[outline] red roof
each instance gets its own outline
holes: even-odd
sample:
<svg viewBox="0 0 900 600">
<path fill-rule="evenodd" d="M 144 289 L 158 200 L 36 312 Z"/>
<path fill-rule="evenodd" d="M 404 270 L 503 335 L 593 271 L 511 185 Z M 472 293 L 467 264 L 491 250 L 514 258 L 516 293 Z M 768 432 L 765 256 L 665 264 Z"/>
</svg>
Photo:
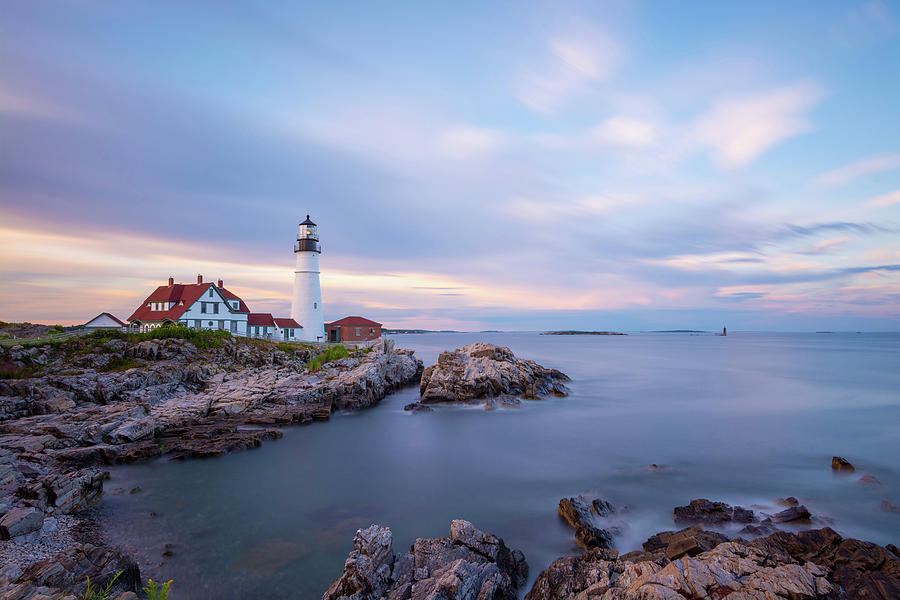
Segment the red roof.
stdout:
<svg viewBox="0 0 900 600">
<path fill-rule="evenodd" d="M 303 327 L 291 318 L 275 318 L 274 321 L 279 327 L 284 328 L 301 328 Z"/>
<path fill-rule="evenodd" d="M 343 325 L 352 326 L 380 326 L 383 324 L 358 316 L 349 316 L 339 320 L 327 324 L 330 325 L 334 325 L 339 326 Z"/>
<path fill-rule="evenodd" d="M 271 313 L 250 313 L 248 316 L 248 326 L 275 326 L 275 322 Z"/>
<path fill-rule="evenodd" d="M 234 312 L 249 313 L 250 311 L 244 301 L 233 293 L 223 287 L 218 289 L 226 299 L 239 301 L 239 308 Z"/>
<path fill-rule="evenodd" d="M 175 284 L 171 286 L 166 285 L 160 286 L 144 300 L 139 308 L 129 317 L 127 321 L 156 321 L 169 320 L 176 321 L 195 302 L 212 286 L 215 287 L 211 281 L 198 284 Z M 223 288 L 217 288 L 226 299 L 240 300 L 239 309 L 231 309 L 237 312 L 249 312 L 248 308 L 240 298 Z M 176 305 L 167 310 L 153 310 L 147 304 L 152 302 L 172 302 Z"/>
</svg>

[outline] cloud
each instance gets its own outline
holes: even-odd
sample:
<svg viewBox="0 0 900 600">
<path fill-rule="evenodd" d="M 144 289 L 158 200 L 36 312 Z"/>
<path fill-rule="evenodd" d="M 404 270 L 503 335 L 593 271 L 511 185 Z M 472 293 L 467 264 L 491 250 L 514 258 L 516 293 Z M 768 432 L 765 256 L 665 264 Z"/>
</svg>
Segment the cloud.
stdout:
<svg viewBox="0 0 900 600">
<path fill-rule="evenodd" d="M 820 241 L 813 245 L 812 250 L 815 253 L 820 253 L 829 251 L 838 246 L 846 243 L 850 241 L 849 237 L 843 236 L 845 237 L 832 238 Z"/>
<path fill-rule="evenodd" d="M 900 154 L 895 154 L 864 159 L 821 174 L 815 179 L 816 183 L 826 186 L 834 186 L 847 184 L 861 177 L 881 172 L 900 168 Z"/>
<path fill-rule="evenodd" d="M 538 112 L 551 113 L 562 107 L 571 96 L 585 89 L 588 84 L 605 80 L 612 74 L 621 61 L 622 53 L 620 46 L 613 38 L 598 30 L 592 30 L 573 37 L 552 39 L 547 43 L 550 55 L 542 68 L 525 70 L 519 77 L 516 87 L 516 96 L 530 108 Z"/>
<path fill-rule="evenodd" d="M 614 146 L 631 147 L 640 148 L 654 145 L 657 141 L 658 133 L 655 126 L 651 122 L 624 116 L 616 116 L 606 120 L 599 126 L 593 130 L 590 136 L 593 141 Z"/>
<path fill-rule="evenodd" d="M 871 198 L 867 203 L 868 206 L 873 207 L 885 207 L 900 203 L 900 189 L 892 192 L 884 194 Z"/>
<path fill-rule="evenodd" d="M 18 117 L 72 124 L 81 124 L 85 122 L 84 118 L 68 107 L 60 105 L 40 97 L 18 91 L 14 92 L 8 89 L 0 90 L 0 114 L 4 114 Z"/>
<path fill-rule="evenodd" d="M 816 130 L 805 114 L 825 95 L 822 88 L 814 82 L 806 81 L 796 83 L 742 98 L 735 97 L 720 99 L 713 104 L 709 111 L 697 119 L 693 126 L 694 132 L 701 144 L 708 146 L 712 150 L 715 161 L 722 167 L 733 168 L 747 165 L 776 144 L 795 136 Z"/>
<path fill-rule="evenodd" d="M 822 232 L 833 231 L 847 231 L 855 233 L 867 235 L 891 232 L 889 228 L 879 225 L 868 223 L 844 222 L 830 222 L 828 223 L 821 223 L 805 226 L 790 224 L 787 225 L 787 230 L 790 234 L 804 236 L 816 235 Z"/>
<path fill-rule="evenodd" d="M 495 150 L 502 143 L 502 136 L 498 132 L 468 125 L 460 125 L 446 128 L 438 134 L 436 143 L 439 153 L 449 158 L 464 160 L 479 158 Z"/>
</svg>

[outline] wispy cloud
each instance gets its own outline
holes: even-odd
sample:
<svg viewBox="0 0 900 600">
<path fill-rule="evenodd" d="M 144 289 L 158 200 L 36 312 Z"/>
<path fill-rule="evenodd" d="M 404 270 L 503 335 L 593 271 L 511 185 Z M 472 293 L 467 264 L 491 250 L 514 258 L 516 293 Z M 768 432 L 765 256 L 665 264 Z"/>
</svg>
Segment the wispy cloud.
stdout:
<svg viewBox="0 0 900 600">
<path fill-rule="evenodd" d="M 894 154 L 863 159 L 835 169 L 821 174 L 815 179 L 819 185 L 829 186 L 843 185 L 865 176 L 896 169 L 900 169 L 900 154 Z"/>
<path fill-rule="evenodd" d="M 554 112 L 562 107 L 572 95 L 582 91 L 591 83 L 607 80 L 622 61 L 622 48 L 613 38 L 601 30 L 591 29 L 572 35 L 556 37 L 549 40 L 548 45 L 549 56 L 542 61 L 543 65 L 526 69 L 519 75 L 516 85 L 516 96 L 532 110 L 547 113 Z"/>
<path fill-rule="evenodd" d="M 871 198 L 867 203 L 868 206 L 877 208 L 891 206 L 900 203 L 900 190 L 894 191 Z"/>
<path fill-rule="evenodd" d="M 724 167 L 731 168 L 745 166 L 773 146 L 787 139 L 816 129 L 806 114 L 825 95 L 822 86 L 810 81 L 804 81 L 749 96 L 724 98 L 715 102 L 707 113 L 698 118 L 693 127 L 700 142 L 711 148 L 715 162 Z"/>
</svg>

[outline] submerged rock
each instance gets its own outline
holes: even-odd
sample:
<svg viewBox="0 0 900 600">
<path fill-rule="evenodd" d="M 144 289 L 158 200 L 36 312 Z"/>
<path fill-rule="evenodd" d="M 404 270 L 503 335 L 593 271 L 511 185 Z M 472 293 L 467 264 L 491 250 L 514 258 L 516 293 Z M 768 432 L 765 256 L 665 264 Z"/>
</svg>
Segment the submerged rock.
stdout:
<svg viewBox="0 0 900 600">
<path fill-rule="evenodd" d="M 720 525 L 732 522 L 741 523 L 751 523 L 756 520 L 753 511 L 739 506 L 731 506 L 722 502 L 714 502 L 707 499 L 692 499 L 689 505 L 677 507 L 673 510 L 675 522 L 700 523 L 715 525 Z"/>
<path fill-rule="evenodd" d="M 832 469 L 836 471 L 842 471 L 851 472 L 855 471 L 854 465 L 845 459 L 838 456 L 834 456 L 832 460 Z"/>
<path fill-rule="evenodd" d="M 354 549 L 347 558 L 343 574 L 333 582 L 323 596 L 323 600 L 375 600 L 385 598 L 392 600 L 516 600 L 519 586 L 524 584 L 527 577 L 527 565 L 523 554 L 517 550 L 510 550 L 499 537 L 477 530 L 469 521 L 453 520 L 448 538 L 418 538 L 409 551 L 401 556 L 393 553 L 391 529 L 378 525 L 358 530 L 354 538 Z"/>
<path fill-rule="evenodd" d="M 471 402 L 480 399 L 507 396 L 535 399 L 552 394 L 564 397 L 569 392 L 563 383 L 570 379 L 558 370 L 546 368 L 532 361 L 516 358 L 509 348 L 480 342 L 476 342 L 451 352 L 442 352 L 435 364 L 423 369 L 420 385 L 420 395 L 423 403 L 449 402 Z"/>
</svg>

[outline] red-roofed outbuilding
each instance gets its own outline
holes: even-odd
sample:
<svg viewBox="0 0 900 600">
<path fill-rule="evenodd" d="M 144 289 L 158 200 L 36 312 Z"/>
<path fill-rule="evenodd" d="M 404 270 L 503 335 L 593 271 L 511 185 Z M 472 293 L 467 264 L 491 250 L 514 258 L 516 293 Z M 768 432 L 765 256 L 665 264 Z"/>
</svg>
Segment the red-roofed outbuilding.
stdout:
<svg viewBox="0 0 900 600">
<path fill-rule="evenodd" d="M 382 337 L 382 324 L 359 316 L 349 316 L 325 325 L 329 342 L 357 342 L 374 340 Z"/>
</svg>

